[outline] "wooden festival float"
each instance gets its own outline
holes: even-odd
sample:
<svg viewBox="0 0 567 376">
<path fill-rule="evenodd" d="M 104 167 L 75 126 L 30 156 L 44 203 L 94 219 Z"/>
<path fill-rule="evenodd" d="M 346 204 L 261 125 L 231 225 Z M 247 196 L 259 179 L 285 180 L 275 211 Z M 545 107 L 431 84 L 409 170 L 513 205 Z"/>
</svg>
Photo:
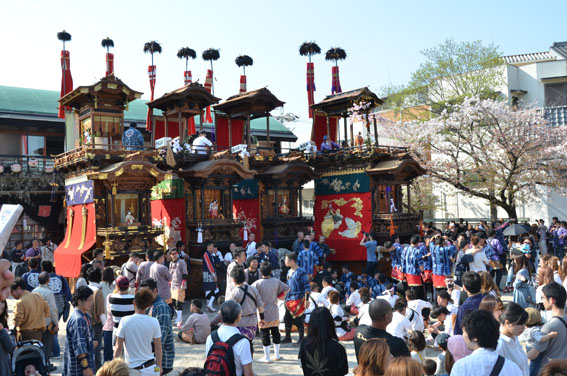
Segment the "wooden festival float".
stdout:
<svg viewBox="0 0 567 376">
<path fill-rule="evenodd" d="M 257 241 L 270 240 L 275 248 L 291 248 L 297 232 L 302 231 L 313 224 L 312 220 L 303 217 L 301 208 L 302 186 L 318 176 L 313 169 L 303 161 L 303 155 L 300 151 L 284 154 L 276 152 L 276 144 L 270 140 L 270 112 L 285 104 L 266 88 L 241 93 L 231 97 L 221 104 L 214 106 L 216 113 L 219 148 L 226 148 L 233 154 L 237 154 L 239 160 L 254 171 L 254 179 L 244 180 L 235 185 L 233 191 L 233 208 L 236 219 L 245 225 L 240 236 L 246 241 L 248 233 L 255 233 Z M 258 118 L 266 118 L 266 141 L 257 145 L 251 144 L 250 120 Z M 228 138 L 219 135 L 228 133 Z"/>
<path fill-rule="evenodd" d="M 150 192 L 159 182 L 172 180 L 175 175 L 157 168 L 156 163 L 160 157 L 153 147 L 126 147 L 121 144 L 124 130 L 124 110 L 130 102 L 141 97 L 142 93 L 134 91 L 112 74 L 92 85 L 78 87 L 60 99 L 60 105 L 70 109 L 66 114 L 66 137 L 68 141 L 75 140 L 74 148 L 56 157 L 55 168 L 65 176 L 66 226 L 65 237 L 55 252 L 55 261 L 58 273 L 66 277 L 78 277 L 82 263 L 91 259 L 90 250 L 96 247 L 104 248 L 107 259 L 116 258 L 115 263 L 125 260 L 129 251 L 145 249 L 149 246 L 156 246 L 155 238 L 162 235 L 163 229 L 152 225 Z"/>
<path fill-rule="evenodd" d="M 423 174 L 425 170 L 409 156 L 405 148 L 379 145 L 376 118 L 371 125 L 369 120 L 371 111 L 384 102 L 366 87 L 328 96 L 320 102 L 312 105 L 313 117 L 312 140 L 319 149 L 325 135 L 333 141 L 343 140 L 348 142 L 341 149 L 323 152 L 319 151 L 306 154 L 308 162 L 320 176 L 315 181 L 315 232 L 325 236 L 332 253 L 329 260 L 339 262 L 349 261 L 357 269 L 363 268 L 366 258 L 366 250 L 360 243 L 364 232 L 376 232 L 379 245 L 389 239 L 391 233 L 396 232 L 404 242 L 419 229 L 420 217 L 410 212 L 411 203 L 410 186 L 412 179 Z M 369 135 L 373 133 L 375 142 L 370 140 L 354 146 L 356 142 L 352 121 L 349 125 L 350 110 L 356 105 L 363 108 L 362 117 Z"/>
</svg>

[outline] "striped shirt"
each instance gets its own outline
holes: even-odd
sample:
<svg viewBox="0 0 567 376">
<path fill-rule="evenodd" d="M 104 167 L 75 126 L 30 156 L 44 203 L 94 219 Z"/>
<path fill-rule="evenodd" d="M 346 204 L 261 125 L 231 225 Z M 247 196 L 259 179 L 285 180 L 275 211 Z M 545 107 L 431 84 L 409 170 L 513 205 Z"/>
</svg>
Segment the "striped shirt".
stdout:
<svg viewBox="0 0 567 376">
<path fill-rule="evenodd" d="M 164 302 L 162 298 L 158 295 L 149 310 L 149 315 L 157 319 L 160 325 L 161 332 L 162 358 L 162 368 L 172 368 L 175 355 L 174 339 L 172 330 L 171 311 L 168 305 Z"/>
<path fill-rule="evenodd" d="M 121 318 L 127 316 L 135 314 L 133 303 L 134 295 L 130 294 L 125 294 L 113 293 L 108 296 L 108 300 L 114 324 L 114 328 L 118 328 Z"/>
<path fill-rule="evenodd" d="M 317 260 L 317 256 L 316 255 L 312 250 L 308 249 L 304 249 L 299 253 L 297 262 L 300 268 L 301 267 L 308 275 L 312 275 L 314 271 L 314 267 Z"/>
<path fill-rule="evenodd" d="M 451 275 L 452 263 L 450 259 L 455 257 L 456 249 L 452 244 L 448 246 L 434 246 L 431 250 L 431 255 L 433 266 L 433 274 L 440 276 L 447 276 Z"/>
<path fill-rule="evenodd" d="M 420 275 L 421 271 L 420 267 L 424 267 L 423 253 L 421 249 L 410 245 L 403 250 L 401 255 L 402 267 L 402 272 L 412 275 Z"/>
<path fill-rule="evenodd" d="M 305 271 L 300 267 L 295 270 L 291 269 L 288 272 L 287 279 L 287 283 L 290 288 L 290 292 L 286 295 L 285 300 L 290 301 L 300 299 L 304 297 L 306 293 L 310 291 L 310 287 L 307 274 L 306 275 Z"/>
<path fill-rule="evenodd" d="M 91 325 L 91 319 L 88 313 L 84 313 L 77 309 L 75 309 L 67 321 L 65 346 L 64 351 L 64 359 L 63 374 L 70 376 L 83 376 L 83 370 L 77 357 L 82 354 L 86 354 L 86 358 L 90 369 L 95 371 L 95 365 L 93 339 L 93 333 Z"/>
<path fill-rule="evenodd" d="M 402 267 L 401 256 L 403 250 L 401 246 L 400 245 L 396 243 L 398 245 L 395 245 L 393 250 L 391 251 L 390 256 L 392 267 Z"/>
</svg>

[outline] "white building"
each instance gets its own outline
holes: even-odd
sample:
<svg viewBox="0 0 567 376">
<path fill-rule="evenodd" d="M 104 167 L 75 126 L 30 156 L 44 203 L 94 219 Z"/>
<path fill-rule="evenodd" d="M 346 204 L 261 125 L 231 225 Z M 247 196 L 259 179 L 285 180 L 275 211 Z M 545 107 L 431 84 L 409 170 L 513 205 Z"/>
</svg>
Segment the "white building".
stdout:
<svg viewBox="0 0 567 376">
<path fill-rule="evenodd" d="M 508 99 L 512 105 L 525 106 L 534 106 L 542 109 L 551 125 L 567 125 L 567 42 L 556 42 L 547 51 L 508 56 L 502 57 L 506 64 L 503 68 L 504 78 L 504 84 L 496 89 L 503 97 Z M 433 214 L 434 219 L 451 218 L 479 219 L 490 218 L 490 210 L 488 202 L 482 199 L 471 197 L 442 185 L 434 185 L 434 193 L 439 199 L 438 209 Z M 519 203 L 517 209 L 517 213 L 520 218 L 526 218 L 533 222 L 536 219 L 543 218 L 548 224 L 553 216 L 567 220 L 567 198 L 559 195 L 546 188 L 541 188 L 539 197 L 529 202 Z M 506 212 L 499 208 L 498 217 L 507 218 Z"/>
</svg>

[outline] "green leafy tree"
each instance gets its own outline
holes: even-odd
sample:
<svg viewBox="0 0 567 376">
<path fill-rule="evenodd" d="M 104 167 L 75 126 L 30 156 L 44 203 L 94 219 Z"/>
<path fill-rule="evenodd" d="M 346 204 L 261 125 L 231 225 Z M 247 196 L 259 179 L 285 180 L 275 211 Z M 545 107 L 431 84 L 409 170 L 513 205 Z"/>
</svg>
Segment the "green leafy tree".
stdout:
<svg viewBox="0 0 567 376">
<path fill-rule="evenodd" d="M 387 106 L 393 110 L 403 112 L 406 118 L 416 117 L 416 112 L 408 112 L 409 108 L 419 105 L 428 105 L 434 113 L 438 113 L 447 108 L 449 104 L 461 103 L 466 97 L 491 98 L 497 98 L 496 88 L 504 83 L 504 65 L 498 47 L 492 44 L 484 45 L 480 40 L 468 42 L 457 42 L 452 39 L 447 39 L 444 43 L 421 52 L 426 59 L 412 75 L 408 84 L 399 86 L 386 86 L 381 89 L 381 94 L 387 98 Z"/>
</svg>

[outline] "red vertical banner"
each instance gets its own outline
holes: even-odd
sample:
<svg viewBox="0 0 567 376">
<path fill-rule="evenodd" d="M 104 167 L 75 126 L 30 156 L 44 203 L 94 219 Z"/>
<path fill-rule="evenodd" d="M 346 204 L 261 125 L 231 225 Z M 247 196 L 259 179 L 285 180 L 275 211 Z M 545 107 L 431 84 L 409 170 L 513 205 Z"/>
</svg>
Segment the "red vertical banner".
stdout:
<svg viewBox="0 0 567 376">
<path fill-rule="evenodd" d="M 70 55 L 69 51 L 63 50 L 61 52 L 61 59 L 62 77 L 60 97 L 62 97 L 72 91 L 73 87 L 73 82 L 71 73 L 70 68 Z M 58 116 L 60 118 L 65 118 L 65 110 L 69 109 L 68 107 L 64 107 L 60 105 L 59 107 Z"/>
<path fill-rule="evenodd" d="M 185 86 L 191 84 L 192 82 L 192 76 L 191 71 L 184 71 L 184 84 Z"/>
<path fill-rule="evenodd" d="M 196 130 L 195 121 L 193 116 L 192 116 L 188 118 L 187 119 L 188 136 L 195 134 Z M 192 76 L 191 71 L 184 71 L 184 85 L 186 86 L 192 83 Z"/>
<path fill-rule="evenodd" d="M 113 75 L 114 73 L 114 55 L 111 53 L 107 53 L 106 56 L 106 76 Z"/>
<path fill-rule="evenodd" d="M 313 114 L 311 107 L 314 103 L 314 91 L 316 90 L 315 86 L 314 77 L 314 63 L 307 63 L 307 89 L 308 101 L 309 117 L 312 118 Z"/>
<path fill-rule="evenodd" d="M 150 89 L 151 95 L 150 101 L 154 101 L 154 94 L 156 79 L 156 66 L 154 65 L 150 65 L 152 66 L 148 66 L 148 73 L 150 85 Z M 153 113 L 151 108 L 148 108 L 147 118 L 146 123 L 146 130 L 151 132 L 152 128 L 152 117 Z"/>
<path fill-rule="evenodd" d="M 212 89 L 213 79 L 213 71 L 209 69 L 207 71 L 204 87 L 210 93 Z M 213 123 L 210 106 L 209 105 L 206 109 L 206 113 L 204 121 L 204 123 Z"/>
<path fill-rule="evenodd" d="M 247 86 L 246 77 L 245 75 L 241 75 L 240 78 L 240 88 L 239 92 L 242 93 L 246 92 L 247 90 Z"/>
<path fill-rule="evenodd" d="M 342 91 L 340 83 L 339 74 L 339 67 L 337 66 L 333 66 L 332 69 L 332 94 L 339 93 L 343 92 Z"/>
<path fill-rule="evenodd" d="M 256 238 L 257 240 L 261 239 L 260 218 L 260 207 L 259 198 L 251 199 L 233 200 L 233 213 L 238 222 L 243 223 L 244 227 L 240 229 L 240 236 L 244 244 L 248 242 L 244 239 L 244 232 L 246 227 L 247 237 L 252 233 L 256 234 Z"/>
<path fill-rule="evenodd" d="M 152 200 L 151 205 L 152 225 L 157 226 L 162 226 L 164 230 L 164 235 L 168 248 L 174 247 L 176 242 L 180 240 L 185 241 L 185 206 L 184 199 L 180 198 L 181 199 L 170 199 Z M 163 238 L 161 238 L 161 244 L 163 247 Z M 160 236 L 157 240 L 160 242 Z"/>
</svg>

